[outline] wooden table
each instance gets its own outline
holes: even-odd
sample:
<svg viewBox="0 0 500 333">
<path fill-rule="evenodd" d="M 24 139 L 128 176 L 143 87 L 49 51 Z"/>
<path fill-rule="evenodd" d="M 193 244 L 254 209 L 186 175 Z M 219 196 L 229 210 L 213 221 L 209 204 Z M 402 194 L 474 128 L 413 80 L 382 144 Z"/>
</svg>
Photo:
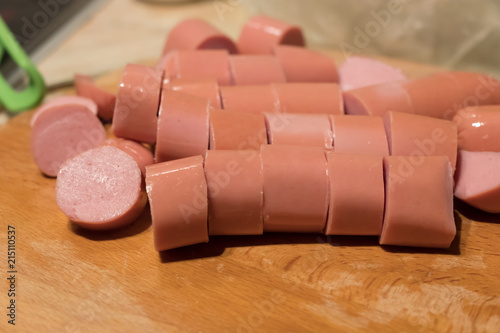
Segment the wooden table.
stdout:
<svg viewBox="0 0 500 333">
<path fill-rule="evenodd" d="M 20 332 L 294 332 L 380 332 L 499 332 L 500 325 L 500 217 L 482 213 L 457 202 L 456 220 L 459 233 L 449 250 L 379 247 L 377 237 L 328 237 L 311 234 L 267 234 L 262 236 L 212 237 L 209 243 L 158 253 L 154 251 L 149 210 L 135 223 L 120 230 L 105 232 L 91 232 L 73 226 L 59 210 L 55 201 L 55 180 L 41 176 L 29 153 L 29 120 L 32 113 L 24 113 L 0 128 L 0 242 L 2 249 L 0 279 L 7 279 L 7 226 L 15 227 L 16 243 L 16 329 Z M 435 72 L 436 68 L 396 61 L 408 75 L 415 76 Z M 7 327 L 6 309 L 8 284 L 4 282 L 1 297 L 2 315 L 0 331 Z M 99 84 L 110 90 L 115 89 L 121 73 L 117 72 L 100 79 Z M 331 52 L 340 63 L 343 55 Z"/>
</svg>

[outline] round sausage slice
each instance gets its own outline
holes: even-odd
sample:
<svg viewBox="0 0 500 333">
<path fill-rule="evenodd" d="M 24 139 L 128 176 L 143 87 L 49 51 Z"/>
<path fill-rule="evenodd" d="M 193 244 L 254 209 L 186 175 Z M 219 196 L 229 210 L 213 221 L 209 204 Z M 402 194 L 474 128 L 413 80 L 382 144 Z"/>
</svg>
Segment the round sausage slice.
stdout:
<svg viewBox="0 0 500 333">
<path fill-rule="evenodd" d="M 263 203 L 262 182 L 262 167 L 259 151 L 251 155 L 244 151 L 227 150 L 223 151 L 207 151 L 205 158 L 205 173 L 208 189 L 208 222 L 210 235 L 257 235 L 263 233 L 262 207 Z"/>
<path fill-rule="evenodd" d="M 162 91 L 162 98 L 159 115 L 155 156 L 157 163 L 170 160 L 198 155 L 204 155 L 209 146 L 209 107 L 210 101 L 207 99 L 187 94 L 167 90 Z"/>
<path fill-rule="evenodd" d="M 84 97 L 88 98 L 92 100 L 96 103 L 98 110 L 98 114 L 100 118 L 107 119 L 112 119 L 116 100 L 116 95 L 113 94 L 95 85 L 93 80 L 90 76 L 75 74 L 74 78 L 75 88 L 78 95 Z"/>
<path fill-rule="evenodd" d="M 458 148 L 469 151 L 489 151 L 500 152 L 500 105 L 496 106 L 492 105 L 490 106 L 482 106 L 465 108 L 458 111 L 453 120 L 457 124 L 458 132 Z"/>
<path fill-rule="evenodd" d="M 269 144 L 278 145 L 299 145 L 320 147 L 326 149 L 332 149 L 332 131 L 328 115 L 324 114 L 298 114 L 276 113 L 266 113 L 265 115 L 267 128 L 268 132 Z"/>
<path fill-rule="evenodd" d="M 137 142 L 120 138 L 111 138 L 104 141 L 101 145 L 112 146 L 118 148 L 131 156 L 135 160 L 139 167 L 144 178 L 145 176 L 146 166 L 153 164 L 154 160 L 152 152 L 143 145 Z"/>
<path fill-rule="evenodd" d="M 148 66 L 133 64 L 127 64 L 124 70 L 118 89 L 115 109 L 113 119 L 112 129 L 115 136 L 147 143 L 155 143 L 156 139 L 157 118 L 162 82 L 162 71 L 156 69 Z"/>
<path fill-rule="evenodd" d="M 322 232 L 325 226 L 327 216 L 329 192 L 326 159 L 323 148 L 315 147 L 279 145 L 262 145 L 261 154 L 263 169 L 263 181 L 264 203 L 263 213 L 264 219 L 264 231 L 275 232 Z"/>
<path fill-rule="evenodd" d="M 221 97 L 223 108 L 237 111 L 253 113 L 276 112 L 280 112 L 281 108 L 274 88 L 270 85 L 251 85 L 247 86 L 234 86 L 220 87 Z"/>
<path fill-rule="evenodd" d="M 422 157 L 422 162 L 417 165 L 413 164 L 408 157 L 398 156 L 389 156 L 384 159 L 385 189 L 386 196 L 384 220 L 379 244 L 422 247 L 448 248 L 455 237 L 456 229 L 453 211 L 453 179 L 451 166 L 447 156 L 438 156 Z"/>
<path fill-rule="evenodd" d="M 416 165 L 420 164 L 423 160 L 423 156 L 436 156 L 447 155 L 454 171 L 455 169 L 457 154 L 457 128 L 455 123 L 451 121 L 423 116 L 389 111 L 383 118 L 389 144 L 389 150 L 391 155 L 396 156 L 409 156 L 410 161 Z"/>
<path fill-rule="evenodd" d="M 237 49 L 234 42 L 214 27 L 205 21 L 200 19 L 186 19 L 175 26 L 170 32 L 167 38 L 162 54 L 164 55 L 171 51 L 178 50 L 214 49 L 225 49 L 232 53 L 237 53 Z"/>
<path fill-rule="evenodd" d="M 105 130 L 103 126 L 96 116 L 86 106 L 78 105 L 72 105 L 60 106 L 50 108 L 41 113 L 32 127 L 31 136 L 31 148 L 34 160 L 37 165 L 44 174 L 51 177 L 57 176 L 61 164 L 70 158 L 78 154 L 98 146 L 105 140 L 106 136 Z"/>
<path fill-rule="evenodd" d="M 227 110 L 222 110 L 214 108 L 210 110 L 210 142 L 209 144 L 210 150 L 259 150 L 262 144 L 267 144 L 267 135 L 264 115 Z"/>
<path fill-rule="evenodd" d="M 269 55 L 235 55 L 229 57 L 229 63 L 232 75 L 233 83 L 236 85 L 253 85 L 273 83 L 279 83 L 286 82 L 285 74 L 276 57 Z"/>
<path fill-rule="evenodd" d="M 344 114 L 344 110 L 342 94 L 339 85 L 335 83 L 276 83 L 271 85 L 273 86 L 282 112 L 287 113 L 308 113 L 331 114 Z"/>
<path fill-rule="evenodd" d="M 88 98 L 79 96 L 61 96 L 53 99 L 45 103 L 38 108 L 34 113 L 30 121 L 30 126 L 33 127 L 35 123 L 39 116 L 49 109 L 53 108 L 62 107 L 66 107 L 70 105 L 79 105 L 87 108 L 92 114 L 97 115 L 98 113 L 98 107 L 96 103 L 92 100 Z"/>
<path fill-rule="evenodd" d="M 193 95 L 204 98 L 209 98 L 211 107 L 222 108 L 220 96 L 219 86 L 216 79 L 202 79 L 198 80 L 192 79 L 174 79 L 169 80 L 164 80 L 163 89 L 169 89 L 173 91 L 180 92 Z"/>
<path fill-rule="evenodd" d="M 102 146 L 90 150 L 76 156 L 64 163 L 58 175 L 56 185 L 56 196 L 57 204 L 65 215 L 73 222 L 82 228 L 98 230 L 105 230 L 124 226 L 133 222 L 140 216 L 147 202 L 146 194 L 141 190 L 142 177 L 140 169 L 133 158 L 118 148 L 109 146 Z"/>
<path fill-rule="evenodd" d="M 225 50 L 198 50 L 196 51 L 176 51 L 170 54 L 168 54 L 166 59 L 161 62 L 165 64 L 165 70 L 171 74 L 175 78 L 195 80 L 211 79 L 216 78 L 219 85 L 231 85 L 232 81 L 229 63 L 229 53 Z"/>
<path fill-rule="evenodd" d="M 204 173 L 202 156 L 194 156 L 192 157 L 150 165 L 146 169 L 146 187 L 150 205 L 152 218 L 155 250 L 161 251 L 208 241 L 207 208 L 207 186 Z"/>
<path fill-rule="evenodd" d="M 245 54 L 272 54 L 274 45 L 282 44 L 289 45 L 304 46 L 305 43 L 301 28 L 283 21 L 265 16 L 261 15 L 252 17 L 250 20 L 249 19 L 243 28 L 237 43 L 240 53 Z"/>
<path fill-rule="evenodd" d="M 334 60 L 330 57 L 324 54 L 303 47 L 287 45 L 278 45 L 274 47 L 274 53 L 281 65 L 285 74 L 287 82 L 335 82 L 335 83 L 339 82 L 339 75 Z"/>
<path fill-rule="evenodd" d="M 331 152 L 327 154 L 328 164 L 328 172 L 330 188 L 330 201 L 328 217 L 325 231 L 325 235 L 381 235 L 384 207 L 383 156 L 356 154 L 344 154 Z"/>
<path fill-rule="evenodd" d="M 459 155 L 457 171 L 455 175 L 456 184 L 454 193 L 456 197 L 474 207 L 490 213 L 500 213 L 500 176 L 498 171 L 500 167 L 500 153 L 496 152 L 473 152 L 460 150 Z"/>
<path fill-rule="evenodd" d="M 332 115 L 330 118 L 332 126 L 334 151 L 339 153 L 360 154 L 371 154 L 385 156 L 389 156 L 388 144 L 383 121 L 380 117 L 345 115 Z"/>
</svg>

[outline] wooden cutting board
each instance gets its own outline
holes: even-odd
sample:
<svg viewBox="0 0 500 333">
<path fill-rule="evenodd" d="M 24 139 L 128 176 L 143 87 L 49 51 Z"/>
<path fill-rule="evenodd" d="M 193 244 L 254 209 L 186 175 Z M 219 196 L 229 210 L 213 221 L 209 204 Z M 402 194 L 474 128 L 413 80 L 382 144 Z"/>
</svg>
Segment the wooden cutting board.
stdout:
<svg viewBox="0 0 500 333">
<path fill-rule="evenodd" d="M 21 332 L 282 332 L 363 331 L 412 332 L 498 332 L 500 325 L 500 217 L 482 213 L 458 202 L 455 216 L 458 234 L 449 250 L 379 247 L 377 237 L 328 237 L 310 234 L 267 234 L 262 236 L 212 237 L 209 243 L 158 253 L 154 251 L 149 210 L 135 223 L 120 230 L 105 232 L 90 232 L 73 226 L 59 210 L 55 200 L 55 180 L 42 176 L 33 162 L 29 147 L 31 111 L 13 119 L 0 129 L 0 229 L 1 265 L 0 278 L 4 281 L 1 296 L 1 331 L 11 326 L 7 324 L 8 289 L 7 244 L 8 225 L 15 228 L 16 245 L 16 329 Z M 432 67 L 390 60 L 410 76 L 419 76 L 440 70 Z M 114 91 L 121 73 L 111 73 L 98 81 L 104 88 Z M 331 52 L 332 56 L 341 62 L 342 54 Z"/>
</svg>

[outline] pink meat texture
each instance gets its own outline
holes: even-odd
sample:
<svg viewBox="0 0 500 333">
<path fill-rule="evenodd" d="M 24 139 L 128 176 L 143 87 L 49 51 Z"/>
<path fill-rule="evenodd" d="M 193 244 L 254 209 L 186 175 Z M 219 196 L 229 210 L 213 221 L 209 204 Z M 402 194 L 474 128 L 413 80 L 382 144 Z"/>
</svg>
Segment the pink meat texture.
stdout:
<svg viewBox="0 0 500 333">
<path fill-rule="evenodd" d="M 97 230 L 106 230 L 124 226 L 130 224 L 140 216 L 148 200 L 141 186 L 142 182 L 141 172 L 135 160 L 122 150 L 112 146 L 101 146 L 82 153 L 68 160 L 62 165 L 57 178 L 56 189 L 57 204 L 65 215 L 74 223 L 83 228 Z"/>
<path fill-rule="evenodd" d="M 498 171 L 500 167 L 500 153 L 496 152 L 476 151 L 469 151 L 461 150 L 459 154 L 458 167 L 455 176 L 456 181 L 455 192 L 455 196 L 470 205 L 477 208 L 490 213 L 500 213 L 500 176 Z"/>
<path fill-rule="evenodd" d="M 41 171 L 46 175 L 52 177 L 57 176 L 60 166 L 68 159 L 80 153 L 98 146 L 106 137 L 105 129 L 96 116 L 86 106 L 75 104 L 61 105 L 51 107 L 43 111 L 38 117 L 31 130 L 31 149 L 34 160 Z"/>
</svg>

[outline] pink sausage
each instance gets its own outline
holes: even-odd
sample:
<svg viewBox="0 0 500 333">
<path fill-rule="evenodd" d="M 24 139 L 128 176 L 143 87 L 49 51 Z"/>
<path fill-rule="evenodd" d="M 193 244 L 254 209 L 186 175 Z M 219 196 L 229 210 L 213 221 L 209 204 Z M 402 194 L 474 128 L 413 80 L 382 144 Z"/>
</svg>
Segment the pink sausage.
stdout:
<svg viewBox="0 0 500 333">
<path fill-rule="evenodd" d="M 334 151 L 339 153 L 360 154 L 371 154 L 385 156 L 389 156 L 388 144 L 383 121 L 381 117 L 342 115 L 332 115 L 330 118 L 332 125 Z"/>
<path fill-rule="evenodd" d="M 263 211 L 264 221 L 264 231 L 269 232 L 320 232 L 325 228 L 328 206 L 328 183 L 326 159 L 323 148 L 299 146 L 262 145 L 261 154 L 263 169 L 263 181 L 264 203 Z"/>
<path fill-rule="evenodd" d="M 141 171 L 144 178 L 145 176 L 146 166 L 153 164 L 154 160 L 152 152 L 143 145 L 134 141 L 124 139 L 120 138 L 111 138 L 106 140 L 100 145 L 112 146 L 117 148 L 123 151 L 131 156 L 135 160 Z"/>
<path fill-rule="evenodd" d="M 330 188 L 330 201 L 328 217 L 325 230 L 325 235 L 381 235 L 384 207 L 384 189 L 383 160 L 382 156 L 372 155 L 342 154 L 330 151 L 327 155 L 328 163 L 328 172 Z"/>
<path fill-rule="evenodd" d="M 268 134 L 269 144 L 278 145 L 297 145 L 314 146 L 332 150 L 332 131 L 328 115 L 324 114 L 295 114 L 273 113 L 265 113 L 266 123 Z"/>
<path fill-rule="evenodd" d="M 451 166 L 447 156 L 439 156 L 423 157 L 420 165 L 415 165 L 410 162 L 408 157 L 396 156 L 385 157 L 384 164 L 386 197 L 384 219 L 380 240 L 380 244 L 391 245 L 425 247 L 448 248 L 455 237 L 456 230 L 453 212 L 453 179 Z"/>
<path fill-rule="evenodd" d="M 165 63 L 165 71 L 170 74 L 175 78 L 194 80 L 211 79 L 216 78 L 219 85 L 231 85 L 232 81 L 229 63 L 229 53 L 225 50 L 200 50 L 196 51 L 176 51 L 168 55 L 168 58 L 162 62 Z"/>
<path fill-rule="evenodd" d="M 193 95 L 204 98 L 208 98 L 210 101 L 210 105 L 217 108 L 222 108 L 220 96 L 219 86 L 216 79 L 204 79 L 200 80 L 180 79 L 173 79 L 171 80 L 164 80 L 163 89 L 169 89 L 173 91 L 180 92 Z"/>
<path fill-rule="evenodd" d="M 286 82 L 285 75 L 276 57 L 269 55 L 236 55 L 230 57 L 229 60 L 233 83 L 236 85 L 250 85 L 265 84 L 277 82 Z"/>
<path fill-rule="evenodd" d="M 484 74 L 461 72 L 446 72 L 403 82 L 386 83 L 352 90 L 343 93 L 347 114 L 382 115 L 389 110 L 407 113 L 412 113 L 439 118 L 452 119 L 455 113 L 464 106 L 496 104 L 500 103 L 500 82 Z"/>
<path fill-rule="evenodd" d="M 342 94 L 339 85 L 335 83 L 277 83 L 273 85 L 277 95 L 282 112 L 287 113 L 310 113 L 333 114 L 344 114 Z"/>
<path fill-rule="evenodd" d="M 94 101 L 98 108 L 98 114 L 100 118 L 107 119 L 112 119 L 116 101 L 116 95 L 113 94 L 95 85 L 91 77 L 85 75 L 75 74 L 74 78 L 75 88 L 78 95 L 84 97 L 88 98 Z"/>
<path fill-rule="evenodd" d="M 407 78 L 400 70 L 380 61 L 369 58 L 356 56 L 353 56 L 348 58 L 339 68 L 341 90 L 346 91 L 373 85 L 397 81 L 405 81 Z"/>
<path fill-rule="evenodd" d="M 410 162 L 414 165 L 420 164 L 423 160 L 423 156 L 434 156 L 447 155 L 454 171 L 455 169 L 457 154 L 457 128 L 455 123 L 447 120 L 389 111 L 383 118 L 389 143 L 390 154 L 396 156 L 409 156 Z"/>
<path fill-rule="evenodd" d="M 276 112 L 280 112 L 281 108 L 274 89 L 271 85 L 254 85 L 250 86 L 236 86 L 220 87 L 220 91 L 223 108 L 237 111 L 253 113 Z"/>
<path fill-rule="evenodd" d="M 227 150 L 223 151 L 207 151 L 205 159 L 205 173 L 208 189 L 208 213 L 209 235 L 257 235 L 263 233 L 262 207 L 263 205 L 262 170 L 260 154 L 257 150 L 251 155 L 242 151 Z"/>
<path fill-rule="evenodd" d="M 339 77 L 334 60 L 330 57 L 321 53 L 302 47 L 287 45 L 278 45 L 274 47 L 274 53 L 282 67 L 288 82 L 339 82 Z"/>
<path fill-rule="evenodd" d="M 232 53 L 237 53 L 237 49 L 235 43 L 229 38 L 204 20 L 196 19 L 188 19 L 179 23 L 170 31 L 163 49 L 162 55 L 164 55 L 171 51 L 178 50 L 216 49 L 225 49 Z"/>
<path fill-rule="evenodd" d="M 248 20 L 242 30 L 237 44 L 239 51 L 243 54 L 272 54 L 274 46 L 282 44 L 289 45 L 304 46 L 305 44 L 304 38 L 300 27 L 272 18 L 261 15 L 259 16 L 255 16 Z"/>
<path fill-rule="evenodd" d="M 146 187 L 150 205 L 152 218 L 155 250 L 161 251 L 199 243 L 208 242 L 207 209 L 207 186 L 203 166 L 203 156 L 194 156 L 187 158 L 146 166 Z"/>
<path fill-rule="evenodd" d="M 496 152 L 489 152 L 481 151 L 475 152 L 460 150 L 459 154 L 457 170 L 455 175 L 456 184 L 454 192 L 455 196 L 470 205 L 486 212 L 493 213 L 500 213 L 500 179 L 498 171 L 500 167 L 500 153 Z"/>
<path fill-rule="evenodd" d="M 70 158 L 78 154 L 98 146 L 105 140 L 106 136 L 105 130 L 103 126 L 96 116 L 85 106 L 79 105 L 70 105 L 63 107 L 55 107 L 45 110 L 38 118 L 32 127 L 31 136 L 31 149 L 35 163 L 46 176 L 54 177 L 58 174 L 61 164 Z"/>
<path fill-rule="evenodd" d="M 187 94 L 167 90 L 163 90 L 158 120 L 158 125 L 155 156 L 157 163 L 170 160 L 198 155 L 204 155 L 209 146 L 209 108 L 210 101 L 207 99 Z"/>
<path fill-rule="evenodd" d="M 118 148 L 109 146 L 101 146 L 82 153 L 66 161 L 62 166 L 57 178 L 56 187 L 56 196 L 57 204 L 65 215 L 78 226 L 88 229 L 105 230 L 116 228 L 130 224 L 140 216 L 145 207 L 147 200 L 145 193 L 141 189 L 142 178 L 140 169 L 133 158 Z"/>
<path fill-rule="evenodd" d="M 115 136 L 147 143 L 155 143 L 156 139 L 157 118 L 162 80 L 162 72 L 151 67 L 134 64 L 128 64 L 125 68 L 118 88 L 117 97 L 112 126 L 113 133 Z"/>
<path fill-rule="evenodd" d="M 223 110 L 212 108 L 210 111 L 210 150 L 259 150 L 262 144 L 267 144 L 267 135 L 264 115 L 227 110 Z"/>
<path fill-rule="evenodd" d="M 408 93 L 403 87 L 402 82 L 391 82 L 345 91 L 343 94 L 346 114 L 354 115 L 382 116 L 388 111 L 392 110 L 407 113 L 415 113 L 410 95 Z"/>
<path fill-rule="evenodd" d="M 458 132 L 458 148 L 461 149 L 471 151 L 489 151 L 500 152 L 500 105 L 496 106 L 489 106 L 469 107 L 458 111 L 453 120 L 457 124 Z"/>
<path fill-rule="evenodd" d="M 97 116 L 98 110 L 97 104 L 91 99 L 85 97 L 75 96 L 61 96 L 53 99 L 43 104 L 34 112 L 30 121 L 30 126 L 33 127 L 39 116 L 47 110 L 52 108 L 56 108 L 60 107 L 64 108 L 71 105 L 79 105 L 85 107 L 92 113 Z"/>
</svg>

